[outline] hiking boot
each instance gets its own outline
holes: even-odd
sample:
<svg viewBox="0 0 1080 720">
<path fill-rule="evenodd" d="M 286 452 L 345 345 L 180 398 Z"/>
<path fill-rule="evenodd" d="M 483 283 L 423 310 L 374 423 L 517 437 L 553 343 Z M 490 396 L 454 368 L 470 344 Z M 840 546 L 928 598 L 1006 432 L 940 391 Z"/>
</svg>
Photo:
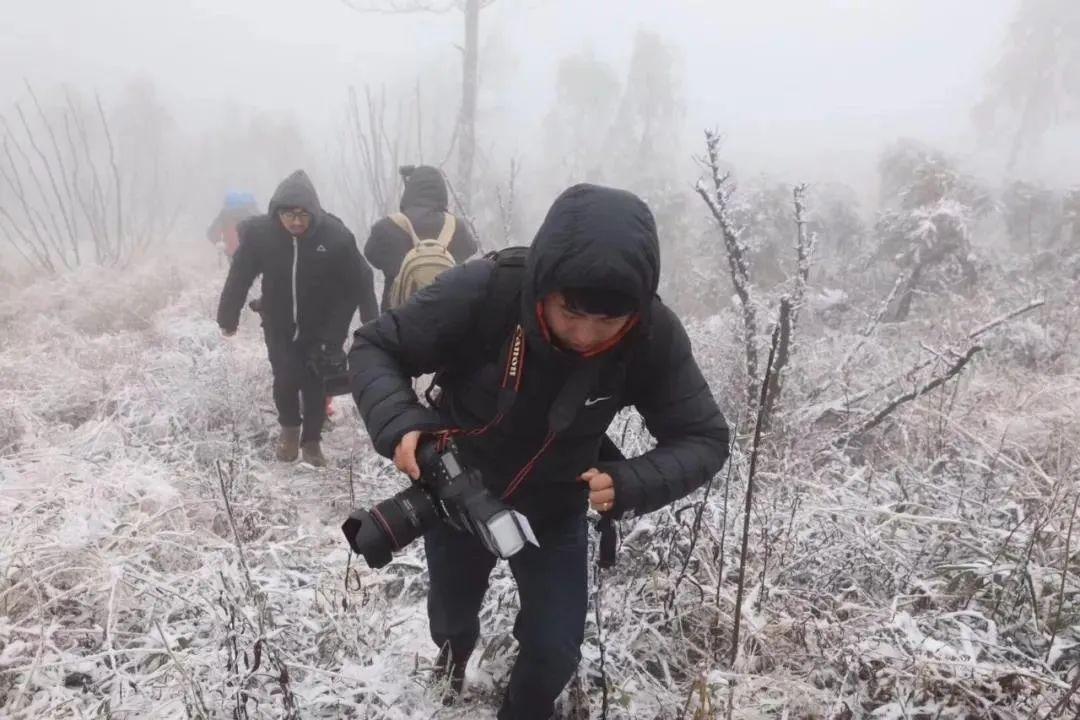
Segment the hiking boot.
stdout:
<svg viewBox="0 0 1080 720">
<path fill-rule="evenodd" d="M 291 462 L 297 459 L 299 452 L 301 428 L 282 426 L 275 453 L 278 460 L 284 462 Z"/>
<path fill-rule="evenodd" d="M 302 458 L 304 462 L 315 467 L 326 467 L 327 461 L 321 450 L 321 446 L 319 441 L 310 441 L 302 444 Z"/>
<path fill-rule="evenodd" d="M 445 644 L 442 648 L 434 664 L 434 678 L 436 686 L 444 691 L 441 699 L 444 706 L 452 705 L 462 694 L 468 657 L 452 659 L 449 644 Z"/>
</svg>

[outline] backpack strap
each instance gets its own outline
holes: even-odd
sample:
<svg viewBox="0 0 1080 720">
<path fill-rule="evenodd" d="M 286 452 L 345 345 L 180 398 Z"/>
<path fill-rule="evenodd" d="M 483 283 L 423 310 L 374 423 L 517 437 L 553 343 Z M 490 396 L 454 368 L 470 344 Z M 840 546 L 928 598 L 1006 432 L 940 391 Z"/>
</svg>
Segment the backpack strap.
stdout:
<svg viewBox="0 0 1080 720">
<path fill-rule="evenodd" d="M 405 213 L 394 213 L 388 216 L 391 221 L 401 229 L 408 234 L 414 247 L 419 246 L 420 241 L 410 220 Z"/>
<path fill-rule="evenodd" d="M 519 317 L 522 286 L 529 248 L 522 246 L 514 246 L 490 252 L 483 257 L 494 262 L 494 268 L 488 285 L 485 306 L 489 311 L 483 314 L 480 325 L 484 352 L 490 352 L 503 345 L 510 337 Z"/>
<path fill-rule="evenodd" d="M 436 240 L 444 249 L 448 249 L 451 242 L 456 231 L 456 217 L 449 213 L 445 213 L 445 217 L 443 226 Z"/>
<path fill-rule="evenodd" d="M 519 320 L 520 298 L 525 266 L 529 251 L 529 247 L 511 247 L 486 253 L 483 258 L 495 264 L 487 286 L 484 304 L 485 309 L 478 322 L 480 341 L 471 357 L 498 357 L 504 360 L 509 350 Z M 438 403 L 434 391 L 450 372 L 443 371 L 436 373 L 424 394 L 430 405 Z"/>
</svg>

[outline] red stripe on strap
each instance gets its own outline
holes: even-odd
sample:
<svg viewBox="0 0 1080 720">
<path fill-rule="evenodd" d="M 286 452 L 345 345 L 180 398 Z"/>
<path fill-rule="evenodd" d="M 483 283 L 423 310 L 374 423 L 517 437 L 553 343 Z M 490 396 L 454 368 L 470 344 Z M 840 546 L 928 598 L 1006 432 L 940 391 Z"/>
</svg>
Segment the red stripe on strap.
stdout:
<svg viewBox="0 0 1080 720">
<path fill-rule="evenodd" d="M 525 334 L 522 326 L 518 325 L 512 338 L 501 384 L 501 390 L 506 390 L 512 381 L 515 394 L 519 391 L 523 379 L 526 354 Z M 445 429 L 439 433 L 439 451 L 445 450 L 450 439 L 457 436 L 476 437 L 484 435 L 504 419 L 506 410 L 497 413 L 485 426 L 468 430 L 460 428 Z M 526 465 L 518 471 L 501 497 L 505 499 L 515 492 L 528 477 L 539 459 L 555 439 L 555 432 L 549 432 L 543 444 Z"/>
<path fill-rule="evenodd" d="M 548 448 L 556 436 L 554 432 L 549 432 L 542 446 L 524 467 L 518 472 L 502 495 L 502 499 L 508 499 L 521 485 L 530 475 L 536 463 Z"/>
</svg>

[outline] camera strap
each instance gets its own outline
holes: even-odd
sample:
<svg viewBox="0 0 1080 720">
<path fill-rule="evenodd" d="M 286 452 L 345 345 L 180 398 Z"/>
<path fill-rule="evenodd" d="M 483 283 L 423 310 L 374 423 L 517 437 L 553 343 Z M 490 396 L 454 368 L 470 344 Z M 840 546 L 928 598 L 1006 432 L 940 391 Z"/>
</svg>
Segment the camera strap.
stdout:
<svg viewBox="0 0 1080 720">
<path fill-rule="evenodd" d="M 447 429 L 439 432 L 439 451 L 444 450 L 449 440 L 455 437 L 481 437 L 501 422 L 512 407 L 520 389 L 524 369 L 526 349 L 525 334 L 522 326 L 518 324 L 512 337 L 502 353 L 504 370 L 497 397 L 496 414 L 491 420 L 481 427 L 469 429 L 455 428 Z"/>
<path fill-rule="evenodd" d="M 516 326 L 510 341 L 503 350 L 503 372 L 497 397 L 496 415 L 482 427 L 465 430 L 460 428 L 444 430 L 439 433 L 439 450 L 443 451 L 453 437 L 473 438 L 482 436 L 501 423 L 514 405 L 520 390 L 525 368 L 527 344 L 523 327 L 520 323 Z M 531 473 L 535 465 L 554 440 L 557 432 L 551 427 L 540 448 L 509 482 L 501 497 L 506 500 L 518 489 Z"/>
</svg>

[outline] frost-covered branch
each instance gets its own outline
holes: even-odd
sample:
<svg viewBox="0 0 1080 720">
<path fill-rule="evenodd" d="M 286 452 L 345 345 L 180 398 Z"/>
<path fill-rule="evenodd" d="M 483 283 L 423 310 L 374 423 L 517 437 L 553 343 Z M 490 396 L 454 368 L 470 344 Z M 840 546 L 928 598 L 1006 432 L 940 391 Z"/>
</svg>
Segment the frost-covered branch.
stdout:
<svg viewBox="0 0 1080 720">
<path fill-rule="evenodd" d="M 733 286 L 741 307 L 744 335 L 745 366 L 748 382 L 746 390 L 746 406 L 752 408 L 755 401 L 756 379 L 758 375 L 757 334 L 757 320 L 750 279 L 749 248 L 741 238 L 741 229 L 736 227 L 731 214 L 731 199 L 734 189 L 730 173 L 723 171 L 720 164 L 719 151 L 721 136 L 715 131 L 705 130 L 707 156 L 704 162 L 712 183 L 711 188 L 704 179 L 696 183 L 696 190 L 708 207 L 722 235 Z"/>
<path fill-rule="evenodd" d="M 760 385 L 761 390 L 754 432 L 747 480 L 740 554 L 739 577 L 733 616 L 732 643 L 729 666 L 734 669 L 738 657 L 740 645 L 740 631 L 742 619 L 742 607 L 746 583 L 750 520 L 754 496 L 754 483 L 761 446 L 762 435 L 767 421 L 768 396 L 774 370 L 773 365 L 781 335 L 781 328 L 777 325 L 772 334 L 772 339 L 764 376 Z"/>
<path fill-rule="evenodd" d="M 797 268 L 793 292 L 791 297 L 793 307 L 792 326 L 797 325 L 798 316 L 804 301 L 817 240 L 817 235 L 808 231 L 806 215 L 806 193 L 808 188 L 807 184 L 799 184 L 793 190 L 794 217 L 797 230 L 795 247 L 797 256 Z"/>
<path fill-rule="evenodd" d="M 861 435 L 877 426 L 901 406 L 931 391 L 954 377 L 963 369 L 976 353 L 982 350 L 981 346 L 976 345 L 969 348 L 963 355 L 959 357 L 947 371 L 927 382 L 895 398 L 889 400 L 881 407 L 872 413 L 870 418 L 856 429 L 840 436 L 834 443 L 842 446 L 855 437 Z"/>
<path fill-rule="evenodd" d="M 868 389 L 845 398 L 845 403 L 854 404 L 903 381 L 903 379 L 911 376 L 927 368 L 935 361 L 937 357 L 932 357 L 917 363 L 908 369 L 901 375 L 893 377 Z M 996 318 L 968 332 L 963 339 L 972 342 L 995 328 L 1019 316 L 1044 305 L 1045 299 L 1037 299 L 1024 306 Z"/>
<path fill-rule="evenodd" d="M 781 298 L 778 313 L 778 325 L 779 335 L 774 366 L 770 375 L 773 385 L 769 394 L 769 404 L 764 415 L 767 428 L 774 409 L 778 405 L 782 395 L 783 379 L 793 353 L 799 314 L 805 298 L 817 235 L 809 233 L 807 229 L 805 196 L 808 185 L 800 184 L 793 189 L 794 220 L 796 227 L 796 239 L 794 244 L 797 257 L 797 267 L 790 295 Z"/>
<path fill-rule="evenodd" d="M 476 224 L 474 215 L 470 211 L 461 198 L 454 184 L 449 178 L 444 176 L 450 196 L 454 203 L 455 213 L 460 217 L 465 220 L 477 244 L 478 252 L 482 254 L 486 251 Z"/>
<path fill-rule="evenodd" d="M 387 122 L 387 100 L 385 91 L 376 94 L 368 87 L 364 88 L 362 105 L 357 88 L 349 86 L 346 110 L 346 131 L 342 137 L 343 146 L 340 150 L 339 176 L 344 189 L 343 198 L 350 206 L 351 213 L 358 227 L 369 227 L 379 217 L 396 209 L 402 186 L 399 166 L 403 157 L 408 155 L 412 150 L 397 131 L 405 125 L 405 116 L 400 106 L 396 117 Z M 420 107 L 418 98 L 414 110 L 419 115 Z"/>
<path fill-rule="evenodd" d="M 88 261 L 106 265 L 125 265 L 148 249 L 151 243 L 165 240 L 175 227 L 182 205 L 161 181 L 170 171 L 161 167 L 160 147 L 130 146 L 137 138 L 113 133 L 110 117 L 99 95 L 95 95 L 93 109 L 87 109 L 66 92 L 62 106 L 47 110 L 30 84 L 25 85 L 33 112 L 28 112 L 18 103 L 13 103 L 12 122 L 0 114 L 0 234 L 26 264 L 46 273 L 73 269 Z M 153 177 L 145 178 L 138 170 L 144 163 L 154 163 Z"/>
<path fill-rule="evenodd" d="M 859 339 L 846 353 L 834 372 L 835 376 L 842 376 L 847 370 L 849 365 L 857 353 L 863 346 L 867 338 L 871 336 L 880 324 L 893 304 L 901 288 L 905 286 L 909 280 L 910 272 L 902 269 L 898 274 L 889 292 L 879 306 L 878 310 L 860 333 Z"/>
</svg>

